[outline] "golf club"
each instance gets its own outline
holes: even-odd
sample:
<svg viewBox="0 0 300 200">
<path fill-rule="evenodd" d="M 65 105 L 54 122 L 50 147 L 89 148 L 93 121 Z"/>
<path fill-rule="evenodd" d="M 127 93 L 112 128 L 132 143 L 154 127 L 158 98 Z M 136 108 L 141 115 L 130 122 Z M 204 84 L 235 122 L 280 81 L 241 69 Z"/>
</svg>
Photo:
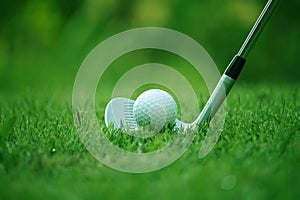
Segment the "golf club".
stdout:
<svg viewBox="0 0 300 200">
<path fill-rule="evenodd" d="M 268 20 L 271 14 L 279 0 L 268 0 L 265 6 L 257 20 L 237 54 L 234 57 L 226 69 L 218 83 L 204 107 L 199 115 L 195 121 L 191 123 L 186 123 L 179 121 L 181 120 L 176 119 L 174 128 L 182 128 L 184 129 L 198 127 L 202 122 L 206 120 L 210 120 L 215 114 L 218 110 L 226 97 L 229 93 L 234 84 L 238 77 L 246 61 L 246 58 L 249 53 L 254 45 L 257 39 Z M 115 129 L 122 128 L 126 128 L 133 132 L 138 126 L 134 119 L 133 112 L 133 106 L 135 101 L 127 98 L 118 97 L 111 100 L 106 107 L 105 112 L 105 123 L 107 127 L 109 124 L 113 123 Z"/>
</svg>

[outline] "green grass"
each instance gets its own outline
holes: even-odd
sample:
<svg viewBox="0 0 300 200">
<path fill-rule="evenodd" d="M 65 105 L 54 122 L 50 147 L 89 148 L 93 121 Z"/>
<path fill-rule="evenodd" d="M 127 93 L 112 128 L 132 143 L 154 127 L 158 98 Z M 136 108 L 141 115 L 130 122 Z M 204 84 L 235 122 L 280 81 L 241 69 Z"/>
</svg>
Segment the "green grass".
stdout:
<svg viewBox="0 0 300 200">
<path fill-rule="evenodd" d="M 227 101 L 227 114 L 225 126 L 219 141 L 209 155 L 201 160 L 197 158 L 202 132 L 182 157 L 170 166 L 155 172 L 144 174 L 130 174 L 119 172 L 104 166 L 91 156 L 80 140 L 73 123 L 70 101 L 52 97 L 46 98 L 29 94 L 17 97 L 1 95 L 0 100 L 0 199 L 119 199 L 205 199 L 209 198 L 230 199 L 297 199 L 300 195 L 300 144 L 299 85 L 276 86 L 269 84 L 265 85 L 238 86 L 234 88 Z M 123 144 L 131 145 L 131 140 Z"/>
</svg>

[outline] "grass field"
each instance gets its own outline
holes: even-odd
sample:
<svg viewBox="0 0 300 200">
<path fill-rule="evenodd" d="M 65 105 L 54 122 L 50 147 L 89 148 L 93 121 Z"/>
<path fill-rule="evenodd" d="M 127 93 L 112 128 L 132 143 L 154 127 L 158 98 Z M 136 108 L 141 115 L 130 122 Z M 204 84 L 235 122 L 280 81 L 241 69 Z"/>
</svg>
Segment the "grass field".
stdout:
<svg viewBox="0 0 300 200">
<path fill-rule="evenodd" d="M 119 172 L 104 166 L 89 154 L 80 140 L 73 123 L 71 101 L 58 98 L 53 95 L 44 96 L 34 95 L 30 92 L 26 94 L 16 96 L 0 94 L 0 199 L 147 199 L 273 199 L 296 199 L 300 197 L 300 122 L 300 104 L 299 84 L 276 86 L 271 84 L 251 85 L 238 85 L 234 88 L 227 101 L 227 114 L 225 126 L 219 141 L 209 155 L 203 159 L 198 158 L 200 139 L 196 140 L 184 155 L 174 163 L 166 168 L 155 172 L 144 174 L 130 174 Z"/>
</svg>

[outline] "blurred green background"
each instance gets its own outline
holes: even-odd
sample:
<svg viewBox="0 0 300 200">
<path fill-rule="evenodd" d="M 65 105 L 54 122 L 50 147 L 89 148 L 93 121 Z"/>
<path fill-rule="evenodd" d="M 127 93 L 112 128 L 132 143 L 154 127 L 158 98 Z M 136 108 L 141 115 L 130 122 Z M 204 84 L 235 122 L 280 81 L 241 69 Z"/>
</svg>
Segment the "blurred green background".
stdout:
<svg viewBox="0 0 300 200">
<path fill-rule="evenodd" d="M 86 55 L 100 42 L 113 35 L 131 28 L 150 26 L 170 28 L 181 32 L 193 38 L 203 45 L 212 57 L 222 73 L 233 56 L 238 50 L 262 9 L 266 1 L 258 0 L 230 0 L 226 1 L 214 0 L 128 0 L 124 1 L 118 0 L 89 0 L 83 1 L 77 0 L 71 1 L 49 0 L 1 0 L 0 7 L 0 89 L 3 93 L 18 93 L 29 89 L 42 92 L 50 88 L 70 97 L 76 73 Z M 299 68 L 300 58 L 299 54 L 300 34 L 299 19 L 300 15 L 299 10 L 300 4 L 299 0 L 292 0 L 281 2 L 248 58 L 247 64 L 239 81 L 247 83 L 256 82 L 288 83 L 299 82 L 300 72 Z M 143 58 L 142 63 L 153 62 L 150 58 Z M 155 61 L 159 62 L 160 56 L 159 52 L 155 57 Z"/>
</svg>

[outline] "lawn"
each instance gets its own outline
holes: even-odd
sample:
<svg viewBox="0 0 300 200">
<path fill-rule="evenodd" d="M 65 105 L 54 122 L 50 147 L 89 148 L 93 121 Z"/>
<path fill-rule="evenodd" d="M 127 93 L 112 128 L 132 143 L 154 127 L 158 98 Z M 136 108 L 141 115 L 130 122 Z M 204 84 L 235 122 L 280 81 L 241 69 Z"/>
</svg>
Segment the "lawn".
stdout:
<svg viewBox="0 0 300 200">
<path fill-rule="evenodd" d="M 32 90 L 24 94 L 12 95 L 0 94 L 0 199 L 137 199 L 212 199 L 297 199 L 300 195 L 300 123 L 299 84 L 291 84 L 282 86 L 271 84 L 237 84 L 227 100 L 227 111 L 226 122 L 221 137 L 211 153 L 203 159 L 198 159 L 198 153 L 203 132 L 199 133 L 192 145 L 182 157 L 170 166 L 155 172 L 143 174 L 131 174 L 119 172 L 104 166 L 91 156 L 79 139 L 73 121 L 71 103 L 71 99 L 56 98 L 55 94 L 51 95 L 33 95 Z"/>
</svg>

